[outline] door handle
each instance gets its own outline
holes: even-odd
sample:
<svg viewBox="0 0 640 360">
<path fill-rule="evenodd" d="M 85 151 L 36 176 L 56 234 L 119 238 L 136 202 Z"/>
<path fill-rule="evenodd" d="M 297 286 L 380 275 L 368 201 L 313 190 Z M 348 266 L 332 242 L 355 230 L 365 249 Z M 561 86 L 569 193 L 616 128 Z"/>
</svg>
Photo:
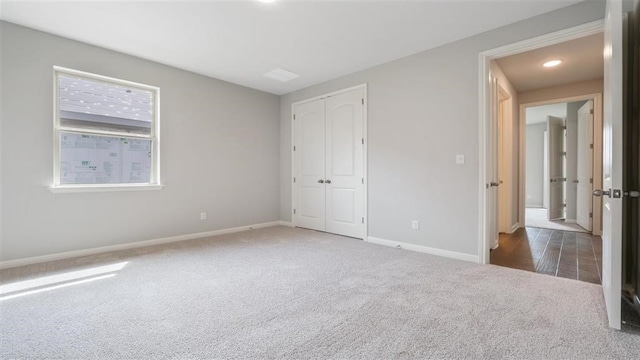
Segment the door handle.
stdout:
<svg viewBox="0 0 640 360">
<path fill-rule="evenodd" d="M 593 195 L 598 197 L 602 197 L 606 196 L 611 197 L 611 190 L 606 191 L 604 190 L 598 189 L 593 191 Z"/>
<path fill-rule="evenodd" d="M 328 178 L 325 182 L 328 184 L 331 184 L 331 180 L 329 179 Z"/>
<path fill-rule="evenodd" d="M 623 194 L 627 197 L 636 198 L 640 197 L 640 192 L 638 191 L 624 191 Z"/>
<path fill-rule="evenodd" d="M 491 187 L 495 187 L 499 186 L 499 183 L 495 182 L 491 182 L 490 185 Z"/>
<path fill-rule="evenodd" d="M 318 183 L 323 184 L 324 182 L 325 181 L 321 179 L 317 181 Z"/>
</svg>

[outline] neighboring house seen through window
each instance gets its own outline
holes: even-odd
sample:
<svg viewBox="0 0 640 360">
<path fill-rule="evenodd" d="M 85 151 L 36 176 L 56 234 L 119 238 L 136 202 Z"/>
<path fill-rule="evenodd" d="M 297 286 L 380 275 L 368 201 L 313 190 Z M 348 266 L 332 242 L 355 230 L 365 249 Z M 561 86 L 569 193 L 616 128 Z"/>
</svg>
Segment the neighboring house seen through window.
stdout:
<svg viewBox="0 0 640 360">
<path fill-rule="evenodd" d="M 159 123 L 159 88 L 58 67 L 55 67 L 55 100 L 54 183 L 52 189 L 100 189 L 124 187 L 142 187 L 159 185 L 159 139 L 158 135 Z"/>
</svg>

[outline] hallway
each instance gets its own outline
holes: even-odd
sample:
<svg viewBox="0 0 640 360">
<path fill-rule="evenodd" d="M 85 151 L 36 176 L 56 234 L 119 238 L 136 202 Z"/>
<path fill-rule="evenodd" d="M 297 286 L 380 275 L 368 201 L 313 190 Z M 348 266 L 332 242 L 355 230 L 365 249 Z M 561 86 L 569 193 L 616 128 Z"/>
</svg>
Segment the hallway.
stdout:
<svg viewBox="0 0 640 360">
<path fill-rule="evenodd" d="M 545 274 L 599 284 L 601 283 L 602 252 L 602 241 L 600 237 L 585 233 L 528 227 L 519 229 L 512 234 L 500 234 L 499 247 L 491 252 L 491 264 L 530 271 Z"/>
<path fill-rule="evenodd" d="M 577 224 L 565 222 L 565 220 L 560 220 L 548 221 L 548 210 L 544 208 L 525 208 L 525 223 L 527 227 L 551 229 L 556 230 L 568 231 L 583 232 L 587 233 L 589 232 Z"/>
</svg>

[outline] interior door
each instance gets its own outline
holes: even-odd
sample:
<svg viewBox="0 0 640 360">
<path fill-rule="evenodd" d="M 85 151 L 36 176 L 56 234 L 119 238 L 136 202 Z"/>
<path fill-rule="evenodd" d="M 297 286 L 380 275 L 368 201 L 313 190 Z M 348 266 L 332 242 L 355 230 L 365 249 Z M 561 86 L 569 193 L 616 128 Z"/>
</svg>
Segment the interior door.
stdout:
<svg viewBox="0 0 640 360">
<path fill-rule="evenodd" d="M 490 75 L 490 124 L 488 137 L 490 158 L 489 156 L 490 169 L 487 173 L 487 214 L 489 214 L 489 226 L 487 227 L 489 243 L 492 250 L 499 246 L 499 237 L 498 220 L 499 216 L 498 205 L 498 193 L 497 188 L 499 184 L 498 145 L 498 122 L 499 116 L 498 112 L 499 108 L 499 90 L 496 76 Z"/>
<path fill-rule="evenodd" d="M 325 100 L 317 100 L 317 101 L 300 104 L 294 108 L 294 166 L 295 170 L 294 181 L 294 224 L 300 227 L 323 231 L 325 230 L 325 207 L 326 201 L 325 192 Z"/>
<path fill-rule="evenodd" d="M 363 106 L 363 89 L 358 89 L 345 93 L 330 97 L 326 99 L 326 197 L 326 231 L 337 234 L 359 238 L 364 238 L 364 173 Z"/>
<path fill-rule="evenodd" d="M 564 183 L 565 179 L 564 174 L 564 119 L 548 115 L 547 120 L 548 148 L 548 179 L 546 180 L 549 184 L 549 197 L 548 220 L 564 219 Z"/>
<path fill-rule="evenodd" d="M 615 189 L 622 189 L 622 121 L 623 77 L 623 43 L 622 2 L 613 0 L 607 0 L 605 16 L 604 47 L 604 83 L 603 106 L 603 188 L 602 231 L 603 253 L 602 284 L 610 327 L 620 329 L 621 325 L 622 239 L 622 199 L 613 197 Z"/>
<path fill-rule="evenodd" d="M 576 219 L 578 225 L 589 231 L 592 231 L 592 220 L 591 216 L 592 210 L 592 174 L 593 152 L 593 101 L 591 99 L 578 110 L 577 137 L 577 196 L 576 200 L 577 204 L 577 215 Z"/>
</svg>

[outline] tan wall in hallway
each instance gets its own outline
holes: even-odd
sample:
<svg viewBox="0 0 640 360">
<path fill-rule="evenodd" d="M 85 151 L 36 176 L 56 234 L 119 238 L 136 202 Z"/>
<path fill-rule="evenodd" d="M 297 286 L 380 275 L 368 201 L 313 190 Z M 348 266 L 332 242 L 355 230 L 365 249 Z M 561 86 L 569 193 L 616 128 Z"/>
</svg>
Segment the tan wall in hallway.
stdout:
<svg viewBox="0 0 640 360">
<path fill-rule="evenodd" d="M 526 104 L 576 96 L 598 93 L 602 93 L 604 87 L 602 78 L 600 79 L 591 80 L 564 85 L 525 92 L 518 93 L 518 99 L 520 104 Z"/>
</svg>

